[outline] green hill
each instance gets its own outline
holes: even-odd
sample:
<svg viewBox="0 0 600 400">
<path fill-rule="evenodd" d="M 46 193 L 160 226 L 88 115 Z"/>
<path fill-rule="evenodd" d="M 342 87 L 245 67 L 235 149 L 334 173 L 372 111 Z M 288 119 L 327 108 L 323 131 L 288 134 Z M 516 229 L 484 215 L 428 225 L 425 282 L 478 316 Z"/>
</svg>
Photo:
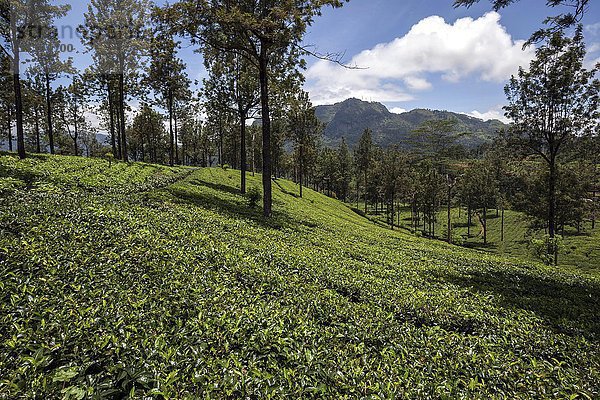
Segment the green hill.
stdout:
<svg viewBox="0 0 600 400">
<path fill-rule="evenodd" d="M 300 200 L 295 184 L 279 179 L 274 184 L 274 218 L 266 221 L 240 192 L 238 170 L 172 168 L 69 157 L 38 156 L 22 161 L 4 154 L 0 161 L 0 398 L 297 398 L 598 398 L 600 394 L 600 280 L 536 264 L 522 264 L 480 252 L 454 247 L 379 228 L 337 201 L 308 190 Z M 258 187 L 261 177 L 249 177 L 249 185 Z"/>
<path fill-rule="evenodd" d="M 323 105 L 315 107 L 315 115 L 326 125 L 323 134 L 325 143 L 332 146 L 338 144 L 343 137 L 351 147 L 357 144 L 361 135 L 366 128 L 370 128 L 373 132 L 373 138 L 375 143 L 384 147 L 392 144 L 409 145 L 407 140 L 411 132 L 424 122 L 428 120 L 453 119 L 457 121 L 457 128 L 459 132 L 470 132 L 458 142 L 468 147 L 475 147 L 484 143 L 490 143 L 497 135 L 499 130 L 505 127 L 503 123 L 497 120 L 486 121 L 466 115 L 446 111 L 422 109 L 416 109 L 400 114 L 391 113 L 383 104 L 375 102 L 367 102 L 356 99 L 349 99 L 333 105 Z"/>
</svg>

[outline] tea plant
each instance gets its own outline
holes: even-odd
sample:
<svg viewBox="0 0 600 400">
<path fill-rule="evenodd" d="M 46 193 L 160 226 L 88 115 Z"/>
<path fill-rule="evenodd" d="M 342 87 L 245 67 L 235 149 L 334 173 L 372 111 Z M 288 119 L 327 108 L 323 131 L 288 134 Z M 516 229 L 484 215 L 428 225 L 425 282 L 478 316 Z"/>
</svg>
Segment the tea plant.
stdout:
<svg viewBox="0 0 600 400">
<path fill-rule="evenodd" d="M 600 280 L 536 263 L 526 264 L 386 230 L 359 216 L 341 203 L 306 189 L 302 199 L 294 195 L 298 189 L 292 182 L 279 180 L 274 191 L 276 216 L 266 220 L 238 190 L 239 171 L 219 169 L 188 170 L 140 164 L 114 163 L 109 170 L 105 160 L 47 157 L 23 161 L 7 156 L 0 157 L 0 178 L 20 181 L 0 195 L 0 398 L 362 398 L 597 398 L 600 394 Z M 248 177 L 249 186 L 260 184 L 261 176 Z"/>
</svg>

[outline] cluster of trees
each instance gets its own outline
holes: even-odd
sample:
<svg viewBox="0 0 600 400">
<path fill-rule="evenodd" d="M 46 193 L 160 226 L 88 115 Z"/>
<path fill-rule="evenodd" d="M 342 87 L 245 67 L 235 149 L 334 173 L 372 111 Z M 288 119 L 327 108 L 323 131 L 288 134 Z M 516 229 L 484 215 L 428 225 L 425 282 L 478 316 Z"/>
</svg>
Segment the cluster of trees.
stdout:
<svg viewBox="0 0 600 400">
<path fill-rule="evenodd" d="M 83 116 L 93 102 L 101 113 L 101 127 L 107 131 L 113 156 L 127 162 L 131 159 L 158 162 L 212 164 L 215 153 L 219 164 L 224 164 L 226 133 L 231 123 L 239 127 L 238 140 L 231 141 L 238 156 L 229 157 L 244 173 L 247 168 L 246 120 L 258 115 L 262 123 L 260 139 L 253 131 L 251 148 L 260 145 L 261 154 L 252 153 L 253 168 L 259 166 L 263 174 L 263 205 L 265 217 L 271 215 L 271 176 L 279 154 L 272 147 L 280 148 L 282 144 L 273 134 L 285 128 L 284 116 L 303 95 L 299 89 L 302 81 L 303 56 L 311 52 L 300 45 L 306 29 L 325 6 L 340 7 L 344 0 L 264 1 L 221 1 L 201 2 L 184 0 L 162 7 L 153 6 L 148 0 L 90 0 L 83 25 L 79 29 L 83 43 L 92 56 L 93 65 L 84 71 L 75 71 L 71 61 L 60 60 L 60 43 L 54 21 L 69 11 L 69 6 L 56 5 L 48 0 L 5 0 L 0 3 L 0 34 L 2 38 L 2 81 L 12 80 L 12 85 L 3 85 L 0 93 L 2 125 L 12 151 L 14 121 L 19 157 L 26 158 L 26 146 L 35 151 L 66 152 L 69 147 L 78 155 L 80 143 L 86 143 L 86 153 L 92 154 L 98 146 L 90 139 L 96 135 Z M 202 54 L 210 76 L 204 83 L 202 95 L 209 123 L 201 124 L 198 119 L 199 108 L 190 89 L 191 83 L 185 72 L 185 65 L 177 55 L 179 44 L 177 37 L 187 38 Z M 128 102 L 136 96 L 142 104 L 132 121 L 128 121 Z M 31 54 L 33 63 L 24 76 L 21 70 L 22 54 Z M 66 75 L 72 79 L 72 85 L 55 87 L 54 81 Z M 168 133 L 164 132 L 163 116 L 153 109 L 154 105 L 165 112 L 168 123 Z M 72 147 L 55 141 L 63 137 L 71 137 Z M 212 147 L 214 135 L 217 139 L 217 152 Z M 245 172 L 240 185 L 245 193 Z M 33 139 L 34 144 L 26 143 L 26 138 Z"/>
<path fill-rule="evenodd" d="M 61 45 L 54 21 L 64 15 L 70 7 L 45 0 L 11 0 L 0 1 L 0 81 L 0 128 L 12 150 L 14 129 L 19 157 L 26 157 L 26 150 L 102 156 L 107 150 L 96 139 L 98 131 L 85 116 L 92 112 L 99 117 L 99 129 L 108 134 L 108 149 L 117 159 L 205 166 L 228 164 L 241 170 L 241 192 L 246 192 L 246 170 L 263 173 L 263 208 L 265 217 L 272 213 L 271 188 L 273 176 L 286 176 L 298 181 L 300 194 L 307 185 L 340 198 L 374 205 L 376 212 L 386 210 L 391 227 L 397 224 L 399 203 L 411 204 L 413 230 L 418 226 L 434 237 L 439 207 L 462 203 L 480 221 L 485 239 L 487 208 L 520 207 L 544 221 L 551 239 L 559 228 L 583 217 L 571 200 L 580 201 L 594 174 L 583 179 L 573 163 L 598 161 L 580 157 L 580 150 L 597 146 L 599 87 L 594 70 L 586 71 L 582 66 L 585 53 L 581 28 L 570 37 L 563 32 L 579 21 L 589 5 L 587 0 L 547 2 L 551 7 L 567 2 L 575 11 L 548 19 L 550 28 L 536 32 L 531 40 L 541 44 L 529 69 L 519 71 L 506 88 L 509 105 L 505 110 L 514 123 L 504 139 L 514 154 L 524 155 L 518 162 L 510 164 L 508 154 L 497 156 L 492 151 L 481 160 L 457 161 L 452 156 L 458 136 L 454 121 L 429 121 L 414 132 L 411 145 L 416 151 L 408 152 L 396 147 L 382 149 L 374 145 L 370 131 L 366 131 L 356 149 L 349 149 L 344 140 L 335 150 L 321 145 L 322 127 L 302 86 L 303 56 L 312 55 L 340 62 L 336 57 L 314 54 L 302 46 L 303 34 L 324 7 L 341 7 L 344 0 L 180 1 L 157 8 L 147 0 L 91 0 L 79 33 L 94 63 L 82 72 L 75 69 L 71 59 L 61 59 Z M 200 91 L 195 92 L 179 54 L 180 40 L 188 40 L 201 55 L 208 73 Z M 478 0 L 456 0 L 455 6 L 470 6 Z M 512 1 L 494 1 L 494 8 L 506 7 Z M 527 199 L 544 188 L 545 196 Z M 27 55 L 28 67 L 22 72 L 23 55 Z M 130 105 L 135 98 L 140 105 L 134 110 Z M 260 123 L 247 125 L 254 118 Z"/>
<path fill-rule="evenodd" d="M 413 132 L 411 152 L 394 147 L 383 149 L 374 145 L 371 132 L 366 129 L 351 157 L 343 143 L 337 151 L 325 148 L 312 151 L 316 156 L 298 163 L 304 171 L 308 166 L 308 178 L 315 188 L 347 198 L 350 186 L 355 185 L 354 200 L 363 202 L 365 214 L 370 204 L 376 213 L 385 213 L 391 228 L 399 224 L 398 207 L 407 204 L 411 207 L 411 228 L 436 237 L 437 217 L 443 206 L 448 210 L 447 230 L 444 235 L 450 243 L 453 239 L 451 215 L 452 207 L 466 208 L 469 230 L 473 216 L 479 221 L 483 241 L 487 243 L 487 216 L 489 210 L 502 211 L 502 222 L 505 208 L 522 211 L 533 217 L 536 227 L 547 232 L 547 253 L 557 262 L 557 235 L 570 225 L 580 230 L 582 222 L 588 219 L 594 226 L 598 205 L 595 195 L 600 185 L 598 162 L 600 151 L 600 81 L 596 77 L 600 64 L 590 70 L 583 68 L 585 49 L 581 26 L 570 37 L 561 30 L 553 30 L 536 50 L 536 56 L 527 70 L 522 67 L 505 88 L 508 104 L 505 108 L 506 114 L 513 122 L 494 144 L 478 158 L 453 157 L 466 152 L 456 152 L 456 140 L 465 133 L 456 131 L 456 122 L 451 120 L 428 121 Z"/>
</svg>

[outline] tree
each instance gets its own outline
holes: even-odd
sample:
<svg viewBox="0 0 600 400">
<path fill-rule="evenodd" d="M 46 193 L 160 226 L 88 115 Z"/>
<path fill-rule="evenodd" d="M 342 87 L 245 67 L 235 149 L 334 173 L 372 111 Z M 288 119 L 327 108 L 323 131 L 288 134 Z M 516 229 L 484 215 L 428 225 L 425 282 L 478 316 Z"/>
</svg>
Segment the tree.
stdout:
<svg viewBox="0 0 600 400">
<path fill-rule="evenodd" d="M 211 107 L 223 108 L 220 112 L 224 114 L 232 112 L 236 114 L 239 126 L 239 163 L 241 172 L 241 180 L 240 185 L 242 194 L 246 192 L 247 153 L 246 138 L 246 124 L 249 118 L 255 118 L 259 101 L 259 87 L 257 78 L 256 69 L 247 59 L 238 53 L 230 52 L 220 52 L 213 48 L 207 47 L 204 52 L 205 56 L 205 64 L 209 72 L 209 77 L 205 82 L 204 95 L 208 102 L 212 102 Z M 222 131 L 220 131 L 220 146 L 222 146 Z M 238 140 L 233 140 L 236 145 Z"/>
<path fill-rule="evenodd" d="M 207 131 L 211 133 L 212 138 L 216 139 L 217 149 L 217 163 L 222 166 L 225 164 L 224 157 L 224 139 L 226 127 L 231 124 L 234 118 L 233 112 L 230 106 L 231 99 L 227 90 L 227 82 L 224 74 L 222 68 L 218 67 L 209 69 L 209 77 L 203 80 L 204 87 L 201 93 L 204 98 L 203 107 L 207 116 Z"/>
<path fill-rule="evenodd" d="M 163 107 L 167 109 L 169 122 L 169 163 L 171 166 L 178 162 L 177 140 L 176 136 L 177 126 L 174 130 L 175 104 L 178 100 L 190 97 L 189 91 L 189 87 L 191 83 L 185 72 L 186 66 L 181 59 L 177 57 L 177 51 L 180 43 L 175 41 L 165 25 L 162 22 L 160 9 L 155 9 L 153 15 L 153 19 L 155 23 L 153 39 L 151 44 L 150 61 L 147 79 L 150 85 L 161 98 Z"/>
<path fill-rule="evenodd" d="M 457 132 L 457 120 L 453 119 L 445 119 L 443 120 L 429 120 L 425 121 L 418 127 L 411 132 L 410 137 L 413 146 L 417 152 L 427 157 L 444 156 L 446 151 L 464 134 Z"/>
<path fill-rule="evenodd" d="M 149 45 L 147 28 L 149 4 L 147 0 L 91 0 L 85 15 L 85 23 L 80 28 L 82 41 L 89 51 L 93 51 L 98 70 L 97 72 L 110 77 L 116 75 L 117 87 L 117 116 L 121 146 L 121 157 L 124 161 L 128 160 L 127 150 L 125 109 L 126 105 L 127 89 L 132 90 L 132 84 L 126 85 L 126 79 L 135 80 L 138 65 L 143 54 L 143 50 Z"/>
<path fill-rule="evenodd" d="M 40 120 L 43 119 L 45 101 L 44 97 L 45 89 L 45 84 L 42 79 L 35 66 L 32 66 L 26 70 L 26 78 L 24 81 L 25 85 L 23 93 L 23 99 L 25 114 L 28 115 L 30 121 L 34 126 L 34 130 L 35 136 L 33 142 L 35 147 L 33 147 L 37 153 L 41 153 L 41 139 Z"/>
<path fill-rule="evenodd" d="M 339 171 L 336 191 L 339 193 L 339 197 L 345 202 L 349 194 L 350 189 L 350 185 L 352 178 L 352 158 L 348 147 L 346 142 L 343 137 L 342 140 L 337 150 L 338 166 Z"/>
<path fill-rule="evenodd" d="M 60 42 L 58 38 L 58 29 L 55 27 L 47 26 L 43 28 L 48 32 L 47 37 L 43 40 L 34 41 L 29 52 L 37 66 L 35 70 L 42 78 L 44 83 L 44 91 L 46 107 L 47 129 L 47 134 L 49 142 L 50 153 L 54 154 L 55 150 L 54 141 L 52 95 L 52 82 L 65 73 L 73 73 L 72 60 L 71 58 L 64 62 L 60 60 Z"/>
<path fill-rule="evenodd" d="M 495 206 L 498 199 L 498 186 L 493 169 L 490 166 L 488 162 L 480 161 L 469 166 L 461 177 L 458 189 L 459 197 L 463 203 L 468 205 L 470 214 L 473 210 L 478 217 L 481 227 L 481 234 L 483 237 L 484 244 L 487 244 L 487 217 L 488 209 Z"/>
<path fill-rule="evenodd" d="M 266 217 L 270 217 L 272 212 L 272 184 L 270 98 L 269 91 L 269 76 L 278 61 L 298 59 L 301 48 L 301 41 L 307 28 L 324 6 L 341 7 L 343 0 L 309 0 L 293 1 L 273 0 L 251 1 L 245 0 L 231 1 L 227 0 L 203 1 L 183 0 L 171 7 L 169 19 L 179 32 L 189 35 L 194 43 L 213 48 L 222 51 L 238 53 L 254 64 L 257 70 L 260 88 L 263 158 L 263 212 Z"/>
<path fill-rule="evenodd" d="M 46 29 L 55 18 L 65 15 L 71 6 L 65 5 L 51 5 L 49 0 L 37 0 L 33 1 L 23 0 L 3 0 L 0 4 L 0 39 L 4 42 L 0 44 L 0 48 L 12 62 L 13 85 L 17 134 L 17 148 L 20 159 L 26 158 L 23 122 L 23 107 L 22 90 L 20 74 L 21 62 L 21 53 L 30 51 L 33 44 L 37 41 L 45 41 L 49 37 Z"/>
<path fill-rule="evenodd" d="M 131 154 L 135 159 L 157 163 L 171 162 L 171 152 L 170 143 L 167 138 L 163 121 L 164 121 L 164 116 L 154 110 L 147 104 L 142 104 L 140 109 L 133 119 L 132 125 L 129 130 L 129 136 L 132 143 L 131 150 Z"/>
<path fill-rule="evenodd" d="M 7 138 L 9 151 L 13 151 L 12 120 L 14 114 L 14 98 L 12 82 L 12 76 L 10 72 L 11 66 L 10 68 L 11 62 L 9 57 L 2 53 L 0 56 L 0 132 L 6 131 L 4 136 Z"/>
<path fill-rule="evenodd" d="M 358 146 L 354 154 L 357 167 L 358 170 L 361 171 L 364 177 L 364 181 L 365 193 L 364 197 L 365 203 L 365 213 L 367 213 L 367 196 L 368 176 L 368 172 L 372 162 L 373 153 L 373 149 L 372 134 L 371 130 L 367 128 L 363 133 L 359 141 Z"/>
<path fill-rule="evenodd" d="M 417 176 L 418 186 L 416 190 L 417 202 L 420 206 L 423 217 L 423 231 L 431 237 L 435 237 L 435 231 L 438 211 L 443 198 L 446 192 L 446 177 L 441 174 L 437 165 L 431 159 L 427 159 L 418 164 L 418 172 Z M 425 225 L 429 226 L 427 231 Z"/>
<path fill-rule="evenodd" d="M 84 113 L 85 92 L 81 78 L 75 75 L 71 84 L 67 87 L 60 86 L 57 92 L 59 100 L 59 111 L 63 129 L 65 130 L 73 142 L 73 153 L 75 156 L 79 155 L 79 141 L 81 130 L 87 130 L 87 125 Z"/>
<path fill-rule="evenodd" d="M 404 162 L 403 155 L 397 147 L 392 147 L 384 150 L 381 166 L 382 167 L 380 184 L 387 206 L 389 216 L 388 220 L 390 224 L 391 229 L 394 229 L 394 223 L 396 210 L 395 205 L 402 181 L 402 177 L 404 170 Z"/>
<path fill-rule="evenodd" d="M 304 180 L 308 168 L 310 168 L 310 160 L 314 159 L 314 155 L 319 137 L 322 132 L 322 125 L 315 115 L 315 112 L 309 99 L 308 93 L 301 92 L 292 106 L 289 115 L 289 127 L 290 137 L 294 144 L 295 158 L 297 161 L 298 180 L 300 187 L 300 197 L 303 197 L 303 190 Z"/>
<path fill-rule="evenodd" d="M 509 104 L 505 108 L 505 115 L 513 121 L 509 135 L 510 142 L 529 153 L 535 155 L 545 161 L 548 172 L 547 189 L 547 226 L 550 239 L 554 238 L 556 230 L 557 203 L 556 199 L 558 166 L 563 150 L 573 144 L 576 137 L 595 135 L 598 131 L 600 112 L 600 80 L 593 79 L 600 65 L 590 71 L 585 70 L 582 66 L 586 52 L 581 27 L 578 27 L 573 38 L 568 38 L 560 31 L 555 32 L 545 43 L 536 50 L 536 58 L 530 62 L 529 72 L 520 67 L 517 77 L 513 76 L 505 89 Z M 548 249 L 550 255 L 554 250 Z"/>
</svg>

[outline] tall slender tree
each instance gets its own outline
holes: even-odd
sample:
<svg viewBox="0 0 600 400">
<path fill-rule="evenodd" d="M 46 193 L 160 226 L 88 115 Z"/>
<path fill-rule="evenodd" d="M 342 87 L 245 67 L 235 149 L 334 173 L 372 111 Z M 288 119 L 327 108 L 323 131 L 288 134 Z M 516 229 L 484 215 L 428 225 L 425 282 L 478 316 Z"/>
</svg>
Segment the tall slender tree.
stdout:
<svg viewBox="0 0 600 400">
<path fill-rule="evenodd" d="M 65 15 L 71 6 L 66 5 L 54 5 L 50 0 L 37 0 L 33 1 L 23 0 L 3 0 L 0 4 L 0 48 L 12 62 L 13 88 L 15 100 L 15 107 L 17 142 L 17 148 L 20 159 L 26 157 L 24 136 L 23 117 L 23 105 L 21 75 L 21 53 L 30 51 L 35 42 L 48 40 L 51 35 L 46 28 L 51 25 L 55 18 Z"/>
<path fill-rule="evenodd" d="M 74 72 L 72 65 L 72 59 L 70 58 L 65 61 L 60 60 L 60 48 L 61 44 L 58 35 L 58 28 L 51 26 L 43 27 L 48 33 L 47 37 L 43 40 L 34 41 L 29 51 L 32 56 L 33 60 L 37 65 L 36 70 L 44 81 L 44 92 L 46 107 L 47 131 L 50 153 L 55 153 L 52 98 L 52 83 L 63 74 Z"/>
<path fill-rule="evenodd" d="M 246 0 L 232 1 L 227 0 L 203 1 L 182 0 L 170 8 L 170 21 L 179 32 L 189 35 L 193 42 L 223 51 L 239 53 L 255 65 L 260 86 L 263 158 L 263 214 L 268 217 L 272 215 L 272 188 L 271 179 L 272 175 L 271 150 L 271 118 L 269 76 L 277 61 L 291 57 L 298 57 L 302 39 L 307 28 L 324 6 L 338 7 L 343 4 L 343 0 L 312 0 L 292 1 L 272 0 L 250 1 Z"/>
<path fill-rule="evenodd" d="M 315 115 L 314 109 L 309 99 L 308 93 L 304 92 L 300 92 L 292 105 L 289 115 L 289 127 L 290 137 L 294 144 L 295 158 L 297 162 L 298 181 L 300 188 L 300 197 L 303 197 L 303 186 L 305 182 L 306 173 L 310 166 L 310 160 L 314 159 L 316 151 L 317 142 L 322 130 L 322 125 Z"/>
<path fill-rule="evenodd" d="M 520 68 L 517 77 L 513 76 L 505 89 L 509 104 L 505 108 L 506 116 L 513 121 L 509 134 L 510 142 L 529 153 L 540 157 L 545 163 L 548 170 L 547 193 L 547 223 L 548 233 L 551 239 L 555 238 L 557 206 L 556 199 L 558 168 L 564 149 L 572 145 L 575 138 L 598 133 L 600 120 L 600 80 L 593 79 L 600 66 L 588 71 L 582 67 L 586 53 L 581 25 L 571 39 L 558 30 L 541 46 L 536 50 L 536 58 L 530 62 L 529 70 Z M 556 250 L 548 248 L 550 254 Z"/>
<path fill-rule="evenodd" d="M 11 70 L 11 60 L 6 54 L 2 53 L 0 56 L 0 132 L 6 132 L 2 135 L 8 140 L 8 145 L 9 151 L 13 151 L 12 121 L 14 114 L 14 99 Z"/>
<path fill-rule="evenodd" d="M 161 9 L 155 8 L 153 14 L 154 32 L 150 49 L 150 61 L 147 76 L 147 81 L 160 98 L 160 103 L 167 111 L 169 123 L 169 161 L 170 165 L 174 165 L 178 159 L 177 155 L 176 122 L 174 122 L 176 102 L 179 100 L 189 96 L 189 87 L 191 83 L 185 72 L 186 65 L 177 55 L 180 43 L 175 41 L 168 28 L 163 22 L 162 18 Z"/>
<path fill-rule="evenodd" d="M 126 125 L 125 109 L 127 96 L 133 91 L 133 81 L 137 80 L 137 70 L 150 44 L 148 27 L 150 6 L 148 0 L 91 0 L 86 13 L 84 25 L 80 27 L 82 41 L 89 51 L 93 51 L 99 74 L 116 77 L 116 112 L 121 149 L 121 157 L 124 161 L 128 160 L 127 150 Z M 107 88 L 111 89 L 110 83 Z"/>
<path fill-rule="evenodd" d="M 85 109 L 85 88 L 80 76 L 75 75 L 71 84 L 67 87 L 61 86 L 58 91 L 59 105 L 59 112 L 63 128 L 66 132 L 73 142 L 73 155 L 79 155 L 79 145 L 80 135 L 83 130 L 87 129 L 87 123 L 84 115 Z"/>
<path fill-rule="evenodd" d="M 364 189 L 365 213 L 367 213 L 367 198 L 368 176 L 369 170 L 371 166 L 373 158 L 373 150 L 372 133 L 370 129 L 366 129 L 361 136 L 358 146 L 354 153 L 356 165 L 363 175 L 364 179 Z"/>
</svg>

